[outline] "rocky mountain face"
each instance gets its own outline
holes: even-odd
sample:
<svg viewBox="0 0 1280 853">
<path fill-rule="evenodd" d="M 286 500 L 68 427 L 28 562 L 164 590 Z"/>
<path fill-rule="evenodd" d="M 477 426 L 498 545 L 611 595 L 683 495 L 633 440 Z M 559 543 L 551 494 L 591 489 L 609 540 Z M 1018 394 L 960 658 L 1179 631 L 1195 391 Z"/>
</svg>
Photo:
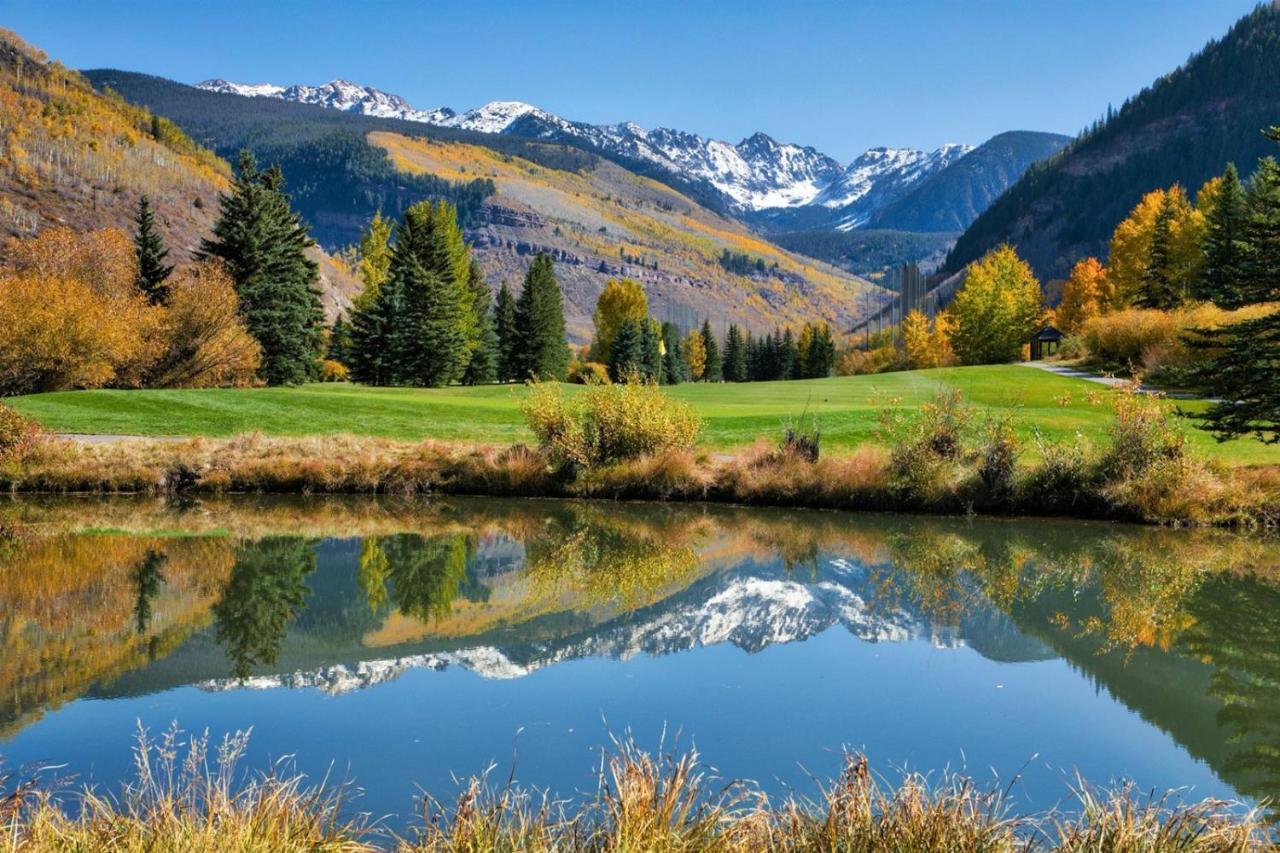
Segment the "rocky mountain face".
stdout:
<svg viewBox="0 0 1280 853">
<path fill-rule="evenodd" d="M 769 212 L 804 210 L 809 218 L 845 229 L 862 226 L 880 208 L 931 175 L 951 165 L 973 149 L 970 145 L 950 144 L 931 152 L 912 149 L 874 148 L 845 165 L 811 147 L 780 142 L 759 132 L 735 144 L 669 128 L 645 129 L 631 122 L 603 126 L 572 121 L 520 101 L 495 101 L 458 114 L 446 107 L 419 111 L 398 96 L 338 79 L 319 87 L 236 83 L 214 78 L 196 86 L 211 91 L 308 103 L 372 116 L 397 118 L 470 131 L 552 141 L 570 140 L 586 144 L 610 156 L 656 167 L 687 182 L 708 187 L 723 196 L 730 208 L 745 218 L 768 222 Z"/>
</svg>

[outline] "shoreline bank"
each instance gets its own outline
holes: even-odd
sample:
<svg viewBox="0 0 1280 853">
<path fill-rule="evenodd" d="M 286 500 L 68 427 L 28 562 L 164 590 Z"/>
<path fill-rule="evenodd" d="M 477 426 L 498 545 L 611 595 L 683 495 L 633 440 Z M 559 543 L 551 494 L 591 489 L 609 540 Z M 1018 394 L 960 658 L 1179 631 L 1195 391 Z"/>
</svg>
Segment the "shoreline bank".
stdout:
<svg viewBox="0 0 1280 853">
<path fill-rule="evenodd" d="M 129 438 L 95 443 L 46 438 L 18 459 L 0 465 L 0 493 L 36 495 L 219 495 L 228 494 L 371 495 L 441 495 L 695 502 L 833 510 L 1011 517 L 1056 517 L 1184 526 L 1215 526 L 1246 529 L 1274 528 L 1280 520 L 1280 473 L 1272 469 L 1233 469 L 1221 493 L 1177 494 L 1144 504 L 1131 501 L 1085 470 L 1062 472 L 1052 462 L 1015 464 L 1007 481 L 992 484 L 979 467 L 952 466 L 923 484 L 905 483 L 892 471 L 890 450 L 873 446 L 815 460 L 762 443 L 736 454 L 670 451 L 591 468 L 568 470 L 556 467 L 543 453 L 523 445 L 501 447 L 444 442 L 409 442 L 344 435 L 306 438 L 269 438 L 254 434 L 225 439 L 171 439 Z"/>
</svg>

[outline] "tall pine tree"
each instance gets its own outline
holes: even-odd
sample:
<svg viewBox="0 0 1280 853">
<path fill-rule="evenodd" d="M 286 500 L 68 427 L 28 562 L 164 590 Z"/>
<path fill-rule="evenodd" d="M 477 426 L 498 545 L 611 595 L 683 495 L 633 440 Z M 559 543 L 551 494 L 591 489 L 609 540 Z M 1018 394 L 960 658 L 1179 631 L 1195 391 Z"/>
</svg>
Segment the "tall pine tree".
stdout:
<svg viewBox="0 0 1280 853">
<path fill-rule="evenodd" d="M 564 378 L 569 362 L 569 352 L 565 334 L 562 296 L 550 256 L 539 252 L 530 266 L 525 278 L 523 288 L 516 305 L 516 343 L 512 353 L 517 369 L 517 378 L 526 379 L 558 380 Z"/>
<path fill-rule="evenodd" d="M 615 332 L 609 348 L 609 360 L 608 364 L 610 377 L 614 382 L 623 382 L 635 377 L 643 377 L 647 376 L 646 353 L 646 322 L 626 317 L 617 328 Z"/>
<path fill-rule="evenodd" d="M 473 385 L 493 382 L 497 379 L 498 343 L 493 314 L 490 309 L 491 292 L 478 262 L 473 258 L 469 269 L 468 284 L 473 314 L 476 319 L 476 329 L 475 344 L 462 379 L 464 384 Z"/>
<path fill-rule="evenodd" d="M 323 343 L 323 312 L 317 287 L 318 267 L 305 253 L 313 245 L 299 216 L 291 210 L 278 165 L 260 173 L 251 154 L 245 150 L 240 156 L 232 189 L 220 197 L 220 214 L 211 238 L 203 240 L 199 256 L 224 260 L 235 284 L 247 330 L 258 340 L 262 350 L 261 377 L 269 384 L 297 384 L 315 376 Z"/>
<path fill-rule="evenodd" d="M 736 325 L 731 324 L 727 332 L 724 350 L 723 367 L 723 377 L 726 381 L 739 382 L 748 381 L 748 362 L 747 343 Z"/>
<path fill-rule="evenodd" d="M 497 344 L 497 377 L 500 382 L 509 382 L 518 379 L 518 368 L 514 354 L 517 341 L 516 320 L 516 303 L 505 280 L 500 288 L 495 301 L 493 321 Z"/>
<path fill-rule="evenodd" d="M 135 220 L 136 226 L 134 242 L 138 268 L 137 286 L 145 294 L 152 305 L 168 303 L 169 290 L 166 281 L 174 269 L 172 265 L 165 264 L 168 252 L 156 227 L 153 210 L 149 198 L 145 195 L 141 195 Z"/>
<path fill-rule="evenodd" d="M 1136 303 L 1141 307 L 1165 310 L 1172 308 L 1181 302 L 1181 294 L 1177 292 L 1172 266 L 1173 238 L 1172 227 L 1175 214 L 1172 197 L 1170 192 L 1165 197 L 1154 222 L 1149 253 Z"/>
<path fill-rule="evenodd" d="M 660 380 L 661 384 L 674 385 L 684 381 L 686 366 L 683 358 L 682 345 L 682 338 L 679 330 L 673 323 L 663 322 L 661 329 L 661 334 L 663 346 L 663 366 Z"/>
<path fill-rule="evenodd" d="M 719 382 L 723 379 L 722 362 L 719 344 L 711 328 L 709 320 L 704 320 L 701 332 L 702 341 L 705 354 L 705 365 L 703 373 L 704 380 L 710 382 Z"/>
<path fill-rule="evenodd" d="M 1244 241 L 1248 215 L 1248 201 L 1234 164 L 1228 164 L 1220 184 L 1216 202 L 1206 215 L 1207 231 L 1205 246 L 1205 261 L 1195 292 L 1197 298 L 1211 301 L 1223 308 L 1234 308 L 1241 304 L 1241 287 L 1244 279 L 1247 245 Z"/>
<path fill-rule="evenodd" d="M 375 290 L 372 301 L 356 308 L 352 316 L 348 367 L 355 379 L 366 384 L 382 386 L 400 384 L 402 380 L 399 355 L 401 348 L 402 291 L 398 282 L 384 280 Z"/>
<path fill-rule="evenodd" d="M 446 205 L 421 202 L 410 207 L 396 231 L 396 240 L 384 288 L 393 283 L 400 293 L 402 311 L 397 323 L 395 342 L 402 377 L 406 384 L 435 387 L 460 380 L 469 362 L 474 342 L 475 317 L 468 283 L 470 262 L 456 222 L 456 214 Z"/>
</svg>

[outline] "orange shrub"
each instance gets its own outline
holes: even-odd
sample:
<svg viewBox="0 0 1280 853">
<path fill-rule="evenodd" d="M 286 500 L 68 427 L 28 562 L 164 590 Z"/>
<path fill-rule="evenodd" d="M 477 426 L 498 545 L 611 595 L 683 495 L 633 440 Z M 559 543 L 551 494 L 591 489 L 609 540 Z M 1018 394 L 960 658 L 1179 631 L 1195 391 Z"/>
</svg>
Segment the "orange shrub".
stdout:
<svg viewBox="0 0 1280 853">
<path fill-rule="evenodd" d="M 181 268 L 169 279 L 170 295 L 168 307 L 155 310 L 162 316 L 164 352 L 150 375 L 150 384 L 165 387 L 209 387 L 250 385 L 254 382 L 261 359 L 261 347 L 243 324 L 233 281 L 220 263 L 202 262 Z M 347 369 L 334 362 L 342 371 L 342 379 L 326 377 L 326 381 L 344 381 Z"/>
<path fill-rule="evenodd" d="M 137 327 L 136 303 L 98 293 L 88 285 L 74 279 L 20 274 L 0 276 L 0 326 L 6 333 L 0 336 L 0 393 L 20 393 L 60 389 L 100 387 L 116 379 L 118 369 L 143 353 L 143 342 Z"/>
</svg>

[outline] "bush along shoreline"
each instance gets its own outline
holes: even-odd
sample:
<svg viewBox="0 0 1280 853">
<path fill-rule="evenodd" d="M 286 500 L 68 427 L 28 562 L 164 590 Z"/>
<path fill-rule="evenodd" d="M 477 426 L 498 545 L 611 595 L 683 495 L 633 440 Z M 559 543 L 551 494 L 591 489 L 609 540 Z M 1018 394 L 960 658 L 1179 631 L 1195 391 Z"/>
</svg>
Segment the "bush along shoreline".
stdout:
<svg viewBox="0 0 1280 853">
<path fill-rule="evenodd" d="M 1142 793 L 1132 786 L 1100 791 L 1079 780 L 1062 810 L 1035 815 L 1017 814 L 1004 787 L 983 787 L 958 774 L 925 775 L 905 772 L 892 781 L 876 775 L 862 756 L 846 754 L 840 774 L 819 784 L 816 796 L 771 802 L 753 783 L 716 778 L 695 751 L 647 753 L 630 740 L 617 741 L 600 758 L 597 789 L 571 801 L 473 776 L 449 803 L 422 796 L 421 820 L 400 833 L 353 810 L 351 785 L 313 784 L 284 761 L 248 777 L 237 768 L 249 741 L 243 731 L 212 744 L 207 734 L 188 738 L 173 728 L 154 739 L 141 731 L 135 751 L 136 776 L 115 797 L 87 790 L 56 795 L 41 779 L 0 774 L 0 851 L 63 850 L 422 851 L 655 851 L 922 851 L 1187 851 L 1277 851 L 1275 830 L 1260 810 L 1216 799 L 1185 803 L 1174 794 Z"/>
<path fill-rule="evenodd" d="M 592 386 L 580 395 L 566 395 L 556 384 L 535 384 L 523 408 L 538 446 L 489 447 L 431 441 L 409 442 L 349 436 L 270 438 L 257 435 L 182 441 L 135 439 L 93 445 L 42 436 L 35 425 L 0 405 L 0 493 L 144 493 L 440 494 L 715 502 L 831 509 L 926 513 L 1055 516 L 1175 525 L 1273 528 L 1280 524 L 1280 473 L 1273 468 L 1229 468 L 1190 453 L 1181 422 L 1168 401 L 1130 387 L 1116 394 L 1108 444 L 1095 450 L 1079 440 L 1060 444 L 1035 438 L 1024 446 L 1009 418 L 992 418 L 967 405 L 957 392 L 942 392 L 914 414 L 896 414 L 890 406 L 881 420 L 879 443 L 837 456 L 821 455 L 819 424 L 802 418 L 772 442 L 763 439 L 736 455 L 710 454 L 695 447 L 701 424 L 691 407 L 665 396 L 655 384 L 640 381 Z"/>
</svg>

